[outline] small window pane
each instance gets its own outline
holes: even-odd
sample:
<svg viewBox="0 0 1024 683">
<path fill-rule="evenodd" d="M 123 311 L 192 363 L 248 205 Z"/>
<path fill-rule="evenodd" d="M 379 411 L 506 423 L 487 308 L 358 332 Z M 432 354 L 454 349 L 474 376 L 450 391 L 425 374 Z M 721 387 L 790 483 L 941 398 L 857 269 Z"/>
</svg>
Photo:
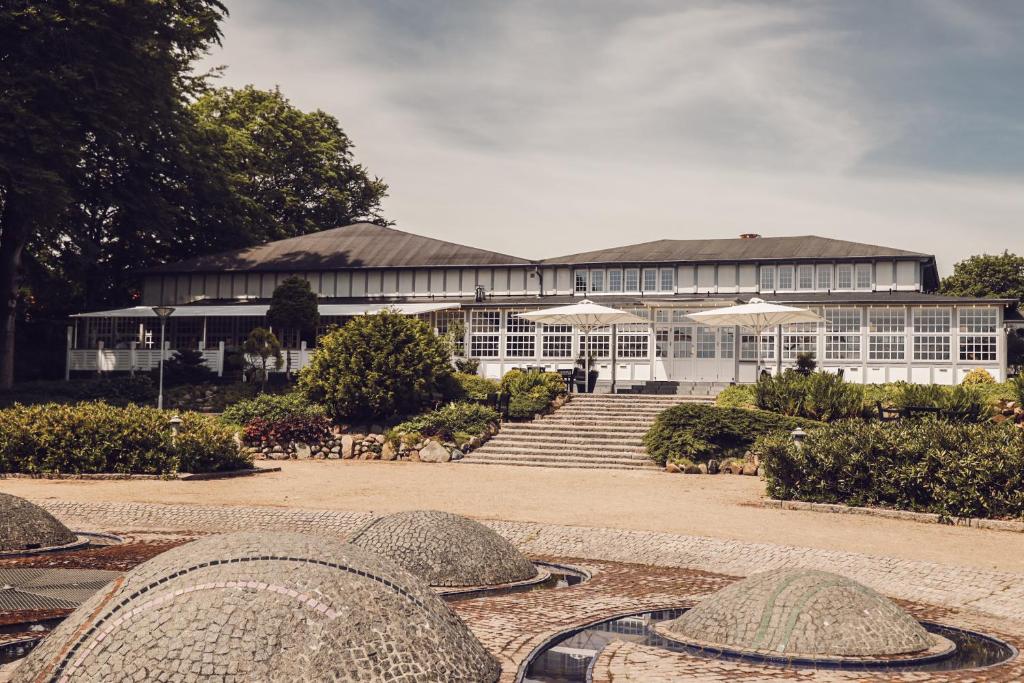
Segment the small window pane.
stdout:
<svg viewBox="0 0 1024 683">
<path fill-rule="evenodd" d="M 872 266 L 869 264 L 858 264 L 856 268 L 856 289 L 872 289 Z"/>
<path fill-rule="evenodd" d="M 832 289 L 832 271 L 831 266 L 819 266 L 817 270 L 817 289 L 822 290 L 828 290 Z"/>
<path fill-rule="evenodd" d="M 762 266 L 760 269 L 760 289 L 763 291 L 770 291 L 775 289 L 775 270 L 774 266 Z"/>
<path fill-rule="evenodd" d="M 621 270 L 610 270 L 608 273 L 608 292 L 621 292 L 623 289 L 623 274 Z"/>
<path fill-rule="evenodd" d="M 624 291 L 631 292 L 639 291 L 639 269 L 626 269 L 624 273 L 625 282 L 624 287 Z"/>
<path fill-rule="evenodd" d="M 645 269 L 643 272 L 643 291 L 657 291 L 657 271 L 653 269 Z"/>
<path fill-rule="evenodd" d="M 675 287 L 674 282 L 674 269 L 662 269 L 660 272 L 660 287 L 661 291 L 673 291 Z"/>
<path fill-rule="evenodd" d="M 798 285 L 799 289 L 813 289 L 814 285 L 814 267 L 810 265 L 801 265 L 798 270 Z"/>
<path fill-rule="evenodd" d="M 575 293 L 587 293 L 587 273 L 584 271 L 576 271 L 574 275 L 574 289 Z"/>
<path fill-rule="evenodd" d="M 780 266 L 778 270 L 778 288 L 784 290 L 793 289 L 794 285 L 794 270 L 793 266 Z"/>
<path fill-rule="evenodd" d="M 839 265 L 837 268 L 837 289 L 853 289 L 853 270 L 851 265 Z"/>
<path fill-rule="evenodd" d="M 595 270 L 590 272 L 591 278 L 591 292 L 602 292 L 605 290 L 604 283 L 604 271 L 599 270 Z"/>
</svg>

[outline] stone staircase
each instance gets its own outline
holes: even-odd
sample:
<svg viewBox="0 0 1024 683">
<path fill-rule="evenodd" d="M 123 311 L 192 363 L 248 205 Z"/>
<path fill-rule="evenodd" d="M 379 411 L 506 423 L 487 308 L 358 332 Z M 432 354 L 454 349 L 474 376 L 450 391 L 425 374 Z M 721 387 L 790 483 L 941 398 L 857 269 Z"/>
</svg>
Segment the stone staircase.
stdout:
<svg viewBox="0 0 1024 683">
<path fill-rule="evenodd" d="M 574 395 L 570 401 L 551 414 L 525 423 L 504 422 L 498 435 L 459 462 L 467 464 L 490 464 L 549 467 L 607 469 L 656 469 L 647 457 L 642 439 L 658 414 L 670 406 L 686 402 L 709 402 L 708 398 L 673 395 L 637 395 L 585 394 Z"/>
</svg>

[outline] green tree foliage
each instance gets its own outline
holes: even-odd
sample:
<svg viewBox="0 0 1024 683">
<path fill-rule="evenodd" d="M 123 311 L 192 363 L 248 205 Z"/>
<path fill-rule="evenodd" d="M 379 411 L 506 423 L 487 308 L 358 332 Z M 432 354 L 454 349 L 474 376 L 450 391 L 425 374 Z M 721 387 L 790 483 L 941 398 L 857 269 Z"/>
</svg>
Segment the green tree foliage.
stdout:
<svg viewBox="0 0 1024 683">
<path fill-rule="evenodd" d="M 1002 255 L 976 255 L 955 264 L 953 274 L 941 280 L 941 293 L 954 296 L 1004 298 L 1011 298 L 1020 301 L 1024 296 L 1024 257 L 1004 251 Z"/>
<path fill-rule="evenodd" d="M 231 201 L 223 206 L 212 205 L 207 208 L 217 221 L 229 225 L 250 244 L 302 235 L 359 221 L 386 223 L 379 213 L 381 199 L 386 196 L 387 186 L 381 179 L 369 176 L 366 170 L 352 159 L 353 144 L 334 117 L 320 110 L 304 112 L 292 105 L 278 90 L 267 91 L 248 86 L 241 89 L 223 88 L 210 91 L 198 99 L 192 107 L 202 139 L 213 158 L 218 160 L 228 181 Z"/>
<path fill-rule="evenodd" d="M 124 164 L 138 178 L 140 165 L 150 169 L 153 157 L 181 127 L 189 95 L 201 88 L 203 79 L 191 75 L 191 66 L 220 36 L 218 24 L 227 11 L 218 0 L 168 0 L 160 2 L 13 0 L 0 5 L 0 254 L 0 387 L 9 387 L 13 379 L 15 324 L 18 306 L 20 269 L 27 244 L 41 235 L 51 235 L 51 244 L 57 244 L 53 231 L 75 198 L 76 190 L 92 166 Z"/>
<path fill-rule="evenodd" d="M 767 375 L 759 378 L 754 390 L 757 408 L 787 415 L 827 421 L 859 415 L 862 411 L 864 391 L 862 386 L 846 382 L 838 374 L 823 372 L 812 372 L 805 374 L 797 370 L 788 369 L 776 376 Z"/>
<path fill-rule="evenodd" d="M 386 310 L 378 314 L 355 317 L 342 327 L 334 329 L 319 339 L 318 347 L 299 376 L 299 386 L 311 400 L 325 404 L 333 417 L 340 421 L 372 420 L 416 413 L 439 397 L 451 381 L 451 369 L 447 345 L 422 321 Z"/>
<path fill-rule="evenodd" d="M 267 319 L 271 326 L 280 329 L 290 329 L 299 330 L 302 340 L 313 341 L 320 319 L 316 296 L 307 280 L 297 276 L 291 276 L 282 281 L 273 292 L 267 315 Z"/>
<path fill-rule="evenodd" d="M 243 349 L 251 376 L 254 381 L 259 381 L 261 385 L 261 391 L 265 389 L 272 365 L 271 360 L 279 367 L 283 362 L 282 345 L 274 333 L 264 328 L 254 328 L 243 344 Z"/>
</svg>

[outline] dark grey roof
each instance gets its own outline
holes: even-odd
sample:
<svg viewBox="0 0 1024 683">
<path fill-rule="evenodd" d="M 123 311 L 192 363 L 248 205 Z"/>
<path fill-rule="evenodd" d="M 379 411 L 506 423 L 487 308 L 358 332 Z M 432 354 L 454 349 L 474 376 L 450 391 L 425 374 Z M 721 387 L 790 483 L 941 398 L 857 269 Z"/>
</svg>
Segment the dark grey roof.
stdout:
<svg viewBox="0 0 1024 683">
<path fill-rule="evenodd" d="M 921 253 L 810 235 L 812 236 L 768 237 L 745 239 L 661 240 L 569 255 L 543 260 L 544 264 L 575 264 L 629 262 L 637 263 L 656 262 L 691 262 L 784 260 L 805 259 L 844 259 L 884 257 L 930 259 L 931 255 Z"/>
<path fill-rule="evenodd" d="M 418 235 L 369 223 L 358 223 L 247 248 L 154 267 L 148 272 L 171 273 L 238 271 L 292 271 L 325 269 L 451 266 L 486 266 L 528 264 L 526 259 Z"/>
</svg>

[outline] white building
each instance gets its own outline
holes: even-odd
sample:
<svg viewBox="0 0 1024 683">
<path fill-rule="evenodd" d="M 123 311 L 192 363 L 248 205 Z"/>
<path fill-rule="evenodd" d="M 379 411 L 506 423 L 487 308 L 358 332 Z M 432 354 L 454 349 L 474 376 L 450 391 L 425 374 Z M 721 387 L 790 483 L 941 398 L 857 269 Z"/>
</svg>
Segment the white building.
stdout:
<svg viewBox="0 0 1024 683">
<path fill-rule="evenodd" d="M 224 351 L 238 346 L 252 328 L 263 325 L 269 299 L 278 282 L 294 274 L 306 278 L 320 297 L 323 326 L 389 306 L 426 319 L 442 333 L 456 319 L 466 321 L 465 353 L 481 361 L 481 373 L 494 378 L 516 366 L 572 367 L 582 353 L 583 337 L 571 328 L 534 325 L 512 314 L 587 298 L 647 317 L 649 325 L 622 326 L 590 334 L 590 351 L 603 384 L 615 378 L 619 385 L 653 380 L 730 383 L 752 381 L 758 348 L 763 366 L 775 371 L 791 366 L 800 352 L 813 353 L 822 369 L 842 372 L 849 381 L 873 383 L 902 380 L 920 383 L 955 384 L 973 368 L 982 367 L 1001 380 L 1007 375 L 1004 311 L 1012 301 L 947 297 L 933 294 L 939 283 L 933 255 L 813 236 L 698 240 L 664 240 L 535 261 L 437 240 L 370 224 L 356 224 L 242 250 L 161 266 L 146 273 L 140 307 L 79 314 L 69 332 L 68 367 L 70 371 L 120 371 L 153 367 L 158 359 L 158 327 L 149 307 L 160 304 L 177 306 L 168 327 L 168 349 L 201 348 L 212 366 L 222 368 Z M 745 329 L 701 327 L 684 317 L 688 312 L 746 301 L 755 297 L 814 309 L 824 317 L 824 323 L 786 326 L 761 337 L 759 346 Z M 303 364 L 308 353 L 291 330 L 275 330 L 290 349 L 292 369 Z"/>
</svg>

